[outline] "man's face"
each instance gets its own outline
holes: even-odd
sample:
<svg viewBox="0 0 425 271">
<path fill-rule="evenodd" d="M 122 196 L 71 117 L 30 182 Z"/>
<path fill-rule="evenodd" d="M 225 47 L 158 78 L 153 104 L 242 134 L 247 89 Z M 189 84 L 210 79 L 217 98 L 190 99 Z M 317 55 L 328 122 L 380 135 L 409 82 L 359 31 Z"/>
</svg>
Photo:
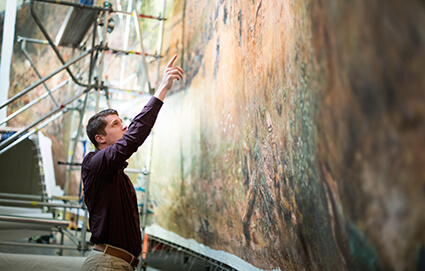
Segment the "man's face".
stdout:
<svg viewBox="0 0 425 271">
<path fill-rule="evenodd" d="M 106 121 L 106 125 L 105 130 L 106 135 L 103 136 L 106 145 L 112 145 L 118 140 L 122 138 L 127 129 L 127 126 L 123 124 L 123 123 L 120 117 L 116 115 L 112 114 L 113 115 L 108 115 L 103 119 Z"/>
</svg>

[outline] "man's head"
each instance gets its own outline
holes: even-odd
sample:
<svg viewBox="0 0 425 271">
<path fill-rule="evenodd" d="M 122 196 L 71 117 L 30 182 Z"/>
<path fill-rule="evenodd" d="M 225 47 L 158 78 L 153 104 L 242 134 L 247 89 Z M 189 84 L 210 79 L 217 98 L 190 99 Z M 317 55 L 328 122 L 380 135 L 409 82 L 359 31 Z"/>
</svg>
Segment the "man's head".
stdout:
<svg viewBox="0 0 425 271">
<path fill-rule="evenodd" d="M 121 119 L 118 115 L 118 111 L 111 109 L 106 109 L 94 115 L 90 118 L 86 128 L 87 135 L 96 148 L 100 150 L 110 145 L 112 145 L 123 136 L 127 129 L 127 127 L 123 124 Z"/>
</svg>

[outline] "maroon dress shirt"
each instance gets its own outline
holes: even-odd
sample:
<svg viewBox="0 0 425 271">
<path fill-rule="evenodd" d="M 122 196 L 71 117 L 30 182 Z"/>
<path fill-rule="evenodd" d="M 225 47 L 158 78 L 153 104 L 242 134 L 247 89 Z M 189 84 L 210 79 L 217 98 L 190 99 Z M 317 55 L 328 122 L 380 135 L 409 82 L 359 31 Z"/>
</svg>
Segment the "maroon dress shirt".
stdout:
<svg viewBox="0 0 425 271">
<path fill-rule="evenodd" d="M 129 178 L 124 172 L 124 168 L 128 165 L 126 161 L 138 148 L 145 140 L 151 131 L 163 102 L 153 96 L 143 109 L 133 120 L 123 137 L 114 144 L 104 149 L 88 153 L 83 160 L 81 174 L 84 186 L 85 202 L 89 212 L 89 224 L 92 235 L 90 241 L 96 244 L 107 244 L 121 248 L 129 252 L 137 257 L 141 251 L 141 235 L 136 195 L 135 190 Z"/>
</svg>

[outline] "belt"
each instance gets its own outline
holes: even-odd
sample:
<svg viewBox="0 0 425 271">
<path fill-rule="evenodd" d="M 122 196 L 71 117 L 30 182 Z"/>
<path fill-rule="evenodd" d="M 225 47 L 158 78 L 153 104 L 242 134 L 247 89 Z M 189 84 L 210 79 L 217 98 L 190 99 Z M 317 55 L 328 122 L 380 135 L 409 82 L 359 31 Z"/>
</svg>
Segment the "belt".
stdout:
<svg viewBox="0 0 425 271">
<path fill-rule="evenodd" d="M 138 258 L 133 255 L 130 253 L 120 248 L 105 244 L 95 244 L 93 248 L 93 249 L 104 253 L 113 256 L 117 257 L 121 259 L 122 259 L 128 263 L 133 267 L 137 266 L 139 262 Z"/>
</svg>

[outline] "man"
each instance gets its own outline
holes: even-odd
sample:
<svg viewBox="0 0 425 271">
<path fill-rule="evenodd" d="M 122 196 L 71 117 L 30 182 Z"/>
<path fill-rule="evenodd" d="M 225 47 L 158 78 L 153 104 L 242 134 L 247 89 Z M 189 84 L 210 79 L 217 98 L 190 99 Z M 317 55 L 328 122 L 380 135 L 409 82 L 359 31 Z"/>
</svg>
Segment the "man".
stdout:
<svg viewBox="0 0 425 271">
<path fill-rule="evenodd" d="M 85 201 L 90 215 L 89 223 L 92 234 L 90 241 L 95 244 L 89 255 L 85 261 L 82 270 L 133 270 L 138 263 L 137 258 L 141 251 L 141 236 L 136 195 L 134 188 L 129 178 L 123 171 L 127 164 L 126 160 L 133 154 L 144 141 L 150 133 L 167 92 L 171 89 L 174 81 L 182 78 L 183 70 L 173 64 L 177 57 L 175 54 L 166 67 L 162 81 L 154 95 L 139 114 L 135 117 L 127 129 L 115 110 L 109 109 L 102 111 L 91 117 L 86 128 L 88 136 L 96 148 L 96 151 L 88 153 L 83 161 L 81 174 L 84 186 Z"/>
</svg>

